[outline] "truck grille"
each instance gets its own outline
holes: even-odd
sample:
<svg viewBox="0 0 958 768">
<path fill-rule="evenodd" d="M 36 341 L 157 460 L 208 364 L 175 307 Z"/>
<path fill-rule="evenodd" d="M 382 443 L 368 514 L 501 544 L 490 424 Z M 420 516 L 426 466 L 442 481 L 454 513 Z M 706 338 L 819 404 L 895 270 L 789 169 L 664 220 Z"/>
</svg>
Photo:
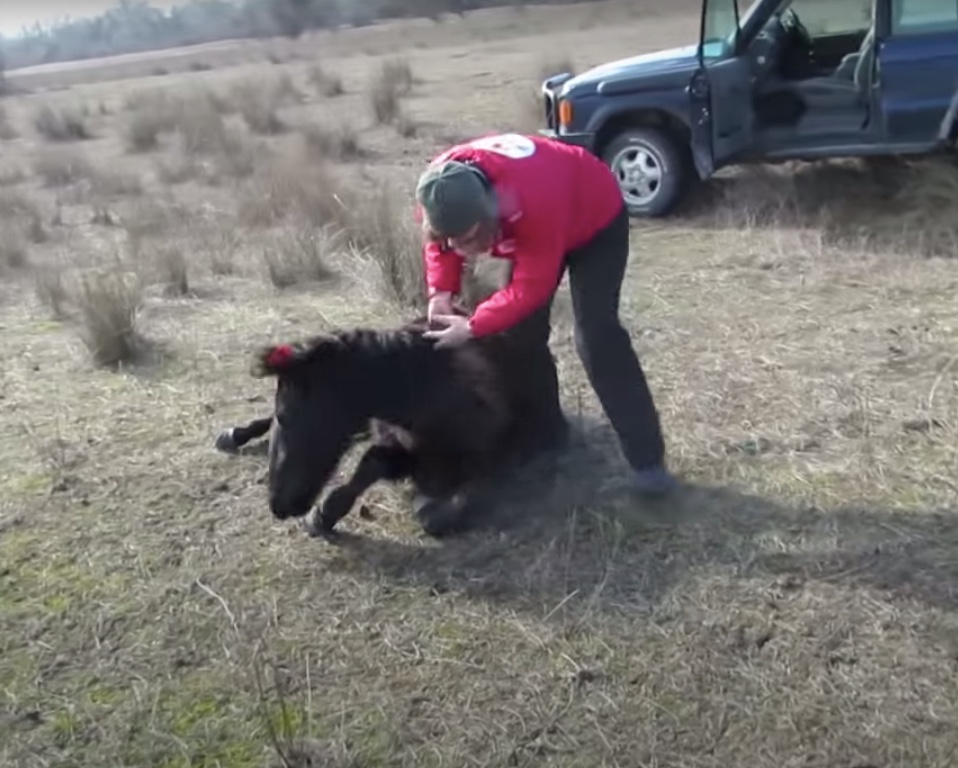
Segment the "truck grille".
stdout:
<svg viewBox="0 0 958 768">
<path fill-rule="evenodd" d="M 543 108 L 546 127 L 552 130 L 557 130 L 556 100 L 554 92 L 544 87 L 542 88 L 543 103 Z"/>
</svg>

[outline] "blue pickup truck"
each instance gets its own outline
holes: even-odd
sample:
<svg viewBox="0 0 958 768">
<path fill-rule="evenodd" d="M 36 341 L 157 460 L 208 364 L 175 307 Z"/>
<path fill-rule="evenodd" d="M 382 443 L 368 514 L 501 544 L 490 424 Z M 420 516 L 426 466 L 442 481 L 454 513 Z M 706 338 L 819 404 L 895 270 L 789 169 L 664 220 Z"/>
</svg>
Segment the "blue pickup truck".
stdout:
<svg viewBox="0 0 958 768">
<path fill-rule="evenodd" d="M 604 64 L 577 75 L 565 71 L 542 82 L 546 127 L 541 133 L 585 147 L 605 160 L 618 178 L 624 199 L 632 216 L 663 217 L 675 208 L 692 184 L 729 165 L 846 157 L 954 154 L 958 130 L 958 0 L 756 0 L 741 14 L 736 0 L 703 0 L 699 44 L 651 53 Z"/>
</svg>

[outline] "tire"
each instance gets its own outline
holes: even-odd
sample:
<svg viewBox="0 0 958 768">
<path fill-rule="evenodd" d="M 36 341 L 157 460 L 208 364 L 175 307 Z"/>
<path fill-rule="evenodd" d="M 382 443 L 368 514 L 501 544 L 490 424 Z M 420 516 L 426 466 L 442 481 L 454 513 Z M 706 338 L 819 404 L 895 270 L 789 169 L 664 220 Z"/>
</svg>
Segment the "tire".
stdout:
<svg viewBox="0 0 958 768">
<path fill-rule="evenodd" d="M 603 150 L 601 156 L 616 177 L 629 214 L 634 217 L 661 217 L 669 214 L 681 200 L 690 178 L 689 168 L 682 152 L 674 139 L 666 131 L 651 127 L 638 127 L 625 130 L 614 137 Z M 624 164 L 639 160 L 658 178 L 653 179 L 643 178 L 642 169 L 635 169 L 639 176 L 627 177 L 630 171 L 624 168 Z M 644 196 L 635 182 L 647 180 Z"/>
</svg>

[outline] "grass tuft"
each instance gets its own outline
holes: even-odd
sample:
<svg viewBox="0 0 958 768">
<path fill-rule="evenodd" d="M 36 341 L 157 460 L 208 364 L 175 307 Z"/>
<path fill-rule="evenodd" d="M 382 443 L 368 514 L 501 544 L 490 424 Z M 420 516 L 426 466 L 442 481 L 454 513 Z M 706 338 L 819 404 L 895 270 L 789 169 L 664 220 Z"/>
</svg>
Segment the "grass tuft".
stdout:
<svg viewBox="0 0 958 768">
<path fill-rule="evenodd" d="M 408 61 L 404 59 L 386 59 L 375 73 L 368 94 L 371 108 L 377 123 L 384 124 L 392 123 L 398 119 L 401 113 L 401 99 L 410 93 L 414 83 L 414 78 L 411 67 Z"/>
<path fill-rule="evenodd" d="M 72 107 L 58 106 L 44 104 L 35 112 L 33 121 L 35 129 L 40 136 L 52 142 L 66 142 L 84 140 L 92 138 L 91 134 L 84 117 L 80 110 Z"/>
<path fill-rule="evenodd" d="M 118 270 L 99 269 L 79 274 L 69 292 L 71 303 L 77 308 L 80 324 L 80 335 L 95 364 L 104 367 L 112 367 L 137 361 L 145 348 L 145 340 L 139 329 L 138 315 L 143 299 L 143 284 L 138 274 Z"/>
<path fill-rule="evenodd" d="M 331 266 L 331 260 L 334 253 L 341 248 L 341 234 L 326 228 L 316 229 L 308 225 L 300 225 L 288 229 L 284 229 L 280 237 L 263 250 L 263 258 L 270 282 L 276 287 L 282 289 L 306 282 L 320 282 L 330 280 L 335 274 Z"/>
</svg>

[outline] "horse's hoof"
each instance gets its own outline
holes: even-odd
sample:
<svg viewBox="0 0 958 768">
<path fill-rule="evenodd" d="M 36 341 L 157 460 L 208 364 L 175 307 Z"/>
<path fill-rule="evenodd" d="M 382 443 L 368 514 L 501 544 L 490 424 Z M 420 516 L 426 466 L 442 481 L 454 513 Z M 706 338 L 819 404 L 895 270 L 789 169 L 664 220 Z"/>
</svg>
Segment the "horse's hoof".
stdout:
<svg viewBox="0 0 958 768">
<path fill-rule="evenodd" d="M 304 518 L 302 524 L 308 535 L 313 538 L 333 539 L 336 535 L 334 528 L 335 523 L 330 523 L 322 518 L 322 516 L 314 511 Z"/>
<path fill-rule="evenodd" d="M 234 436 L 234 430 L 231 428 L 223 431 L 218 435 L 215 441 L 215 447 L 222 452 L 231 453 L 236 453 L 238 449 Z"/>
<path fill-rule="evenodd" d="M 466 500 L 464 494 L 458 494 L 449 499 L 440 499 L 418 495 L 413 502 L 415 514 L 424 532 L 436 539 L 460 531 L 463 525 L 463 513 Z"/>
</svg>

